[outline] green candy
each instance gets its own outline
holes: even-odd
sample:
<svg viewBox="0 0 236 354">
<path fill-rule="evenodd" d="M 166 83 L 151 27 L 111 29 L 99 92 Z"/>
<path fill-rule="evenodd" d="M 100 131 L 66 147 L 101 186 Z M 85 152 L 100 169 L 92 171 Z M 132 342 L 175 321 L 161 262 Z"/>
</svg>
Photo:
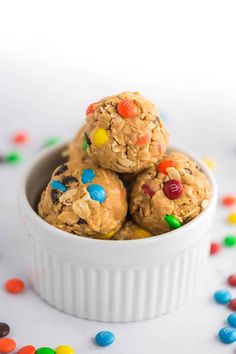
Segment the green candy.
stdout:
<svg viewBox="0 0 236 354">
<path fill-rule="evenodd" d="M 180 220 L 178 220 L 175 216 L 171 215 L 167 215 L 169 214 L 165 215 L 164 219 L 167 223 L 172 229 L 176 229 L 182 226 L 182 224 Z"/>
<path fill-rule="evenodd" d="M 41 347 L 36 350 L 36 354 L 55 354 L 55 351 L 52 349 L 48 347 Z"/>
<path fill-rule="evenodd" d="M 59 143 L 61 139 L 58 137 L 51 137 L 47 139 L 44 144 L 44 147 L 50 147 L 55 145 Z"/>
<path fill-rule="evenodd" d="M 83 144 L 83 150 L 86 152 L 89 146 L 86 140 L 87 139 L 84 139 Z"/>
<path fill-rule="evenodd" d="M 22 155 L 18 152 L 16 151 L 15 151 L 8 153 L 5 157 L 5 162 L 9 164 L 15 164 L 19 163 L 22 159 Z"/>
<path fill-rule="evenodd" d="M 236 236 L 232 235 L 229 235 L 225 237 L 223 241 L 223 244 L 228 247 L 232 247 L 236 246 Z"/>
</svg>

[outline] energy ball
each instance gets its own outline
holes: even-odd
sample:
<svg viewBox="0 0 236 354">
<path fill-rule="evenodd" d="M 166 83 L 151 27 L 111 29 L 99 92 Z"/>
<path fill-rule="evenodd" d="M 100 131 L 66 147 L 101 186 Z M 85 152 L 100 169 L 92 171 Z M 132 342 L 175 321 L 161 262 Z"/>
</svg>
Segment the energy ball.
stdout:
<svg viewBox="0 0 236 354">
<path fill-rule="evenodd" d="M 153 236 L 150 232 L 140 227 L 132 221 L 130 220 L 131 221 L 127 221 L 119 231 L 115 233 L 112 237 L 113 240 L 129 240 L 145 238 Z"/>
<path fill-rule="evenodd" d="M 130 210 L 132 217 L 137 224 L 156 235 L 167 232 L 188 222 L 197 216 L 203 209 L 207 207 L 211 194 L 211 189 L 206 175 L 202 172 L 194 161 L 190 160 L 188 156 L 175 150 L 167 155 L 156 165 L 145 171 L 138 176 L 131 192 L 130 201 Z"/>
<path fill-rule="evenodd" d="M 49 183 L 42 195 L 38 208 L 39 215 L 50 224 L 60 229 L 77 235 L 93 237 L 106 234 L 111 232 L 115 232 L 121 228 L 127 213 L 127 206 L 126 191 L 120 179 L 114 172 L 81 164 L 80 162 L 74 160 L 60 166 L 55 170 Z"/>
<path fill-rule="evenodd" d="M 117 95 L 105 98 L 96 103 L 91 104 L 86 111 L 87 117 L 87 121 L 85 129 L 85 135 L 88 147 L 87 150 L 89 157 L 99 166 L 121 173 L 135 173 L 143 170 L 151 166 L 155 163 L 162 157 L 166 150 L 168 139 L 168 134 L 159 113 L 154 104 L 143 97 L 138 93 L 126 92 Z"/>
</svg>

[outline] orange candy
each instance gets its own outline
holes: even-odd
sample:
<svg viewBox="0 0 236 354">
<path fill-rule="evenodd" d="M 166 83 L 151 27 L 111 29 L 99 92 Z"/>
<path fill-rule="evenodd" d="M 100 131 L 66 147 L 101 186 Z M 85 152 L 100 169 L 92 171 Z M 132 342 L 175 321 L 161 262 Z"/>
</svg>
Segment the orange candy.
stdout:
<svg viewBox="0 0 236 354">
<path fill-rule="evenodd" d="M 135 144 L 138 145 L 144 145 L 148 143 L 149 141 L 149 135 L 147 134 L 143 136 L 140 136 L 137 140 Z"/>
<path fill-rule="evenodd" d="M 31 345 L 27 345 L 23 347 L 16 353 L 19 354 L 34 354 L 36 350 L 37 349 L 33 346 Z"/>
<path fill-rule="evenodd" d="M 228 195 L 230 196 L 226 196 L 222 198 L 222 202 L 224 206 L 231 206 L 235 204 L 236 204 L 236 197 L 232 196 Z"/>
<path fill-rule="evenodd" d="M 20 279 L 15 278 L 13 279 L 8 279 L 10 280 L 6 281 L 5 286 L 6 291 L 7 291 L 12 294 L 16 294 L 21 293 L 24 289 L 25 285 L 23 281 Z M 1 354 L 1 350 L 0 352 Z"/>
<path fill-rule="evenodd" d="M 176 166 L 174 162 L 169 160 L 165 160 L 160 162 L 159 163 L 157 166 L 157 171 L 160 173 L 167 174 L 166 169 L 170 167 L 174 167 Z"/>
<path fill-rule="evenodd" d="M 26 132 L 21 132 L 17 133 L 17 134 L 13 136 L 13 142 L 16 144 L 24 144 L 28 142 L 28 136 Z"/>
<path fill-rule="evenodd" d="M 92 113 L 94 112 L 97 102 L 93 102 L 95 103 L 90 104 L 87 109 L 86 112 L 86 116 L 87 116 Z"/>
<path fill-rule="evenodd" d="M 14 340 L 10 338 L 1 338 L 0 341 L 0 353 L 3 354 L 12 352 L 16 347 L 16 344 Z"/>
<path fill-rule="evenodd" d="M 117 104 L 117 110 L 120 116 L 124 118 L 131 118 L 135 117 L 138 113 L 138 109 L 137 105 L 133 102 L 129 100 L 123 100 Z"/>
</svg>

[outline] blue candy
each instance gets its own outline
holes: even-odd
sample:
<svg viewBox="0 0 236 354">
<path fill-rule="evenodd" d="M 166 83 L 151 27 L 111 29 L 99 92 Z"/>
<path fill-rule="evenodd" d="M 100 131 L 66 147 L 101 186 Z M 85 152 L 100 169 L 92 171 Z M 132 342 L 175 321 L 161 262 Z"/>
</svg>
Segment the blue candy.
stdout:
<svg viewBox="0 0 236 354">
<path fill-rule="evenodd" d="M 64 192 L 68 189 L 67 188 L 64 184 L 60 183 L 62 182 L 56 181 L 55 180 L 50 183 L 52 184 L 50 184 L 52 189 L 61 190 L 59 191 Z"/>
<path fill-rule="evenodd" d="M 235 313 L 231 313 L 227 318 L 227 321 L 230 326 L 235 327 L 236 327 L 236 315 Z"/>
<path fill-rule="evenodd" d="M 231 300 L 232 296 L 230 292 L 226 290 L 219 290 L 214 293 L 214 298 L 217 303 L 222 304 L 226 304 Z"/>
<path fill-rule="evenodd" d="M 232 343 L 236 341 L 236 330 L 233 329 L 229 327 L 223 327 L 218 333 L 219 338 L 223 343 L 228 344 Z"/>
<path fill-rule="evenodd" d="M 99 202 L 100 203 L 104 202 L 106 198 L 106 193 L 105 189 L 101 186 L 96 184 L 93 184 L 89 186 L 88 185 L 87 189 L 89 193 L 91 199 L 92 199 Z"/>
<path fill-rule="evenodd" d="M 87 169 L 83 170 L 81 177 L 82 183 L 84 183 L 84 184 L 92 182 L 92 180 L 93 180 L 95 176 L 95 172 L 91 169 Z"/>
<path fill-rule="evenodd" d="M 113 343 L 115 339 L 115 337 L 113 333 L 109 331 L 102 331 L 98 333 L 97 334 L 95 338 L 96 343 L 101 346 L 107 346 Z"/>
</svg>

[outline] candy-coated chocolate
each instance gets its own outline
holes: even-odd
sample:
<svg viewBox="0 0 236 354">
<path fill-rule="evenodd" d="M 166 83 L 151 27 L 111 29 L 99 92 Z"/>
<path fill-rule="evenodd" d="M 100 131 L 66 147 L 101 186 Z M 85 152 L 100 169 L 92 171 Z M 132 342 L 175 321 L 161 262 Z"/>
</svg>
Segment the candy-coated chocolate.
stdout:
<svg viewBox="0 0 236 354">
<path fill-rule="evenodd" d="M 107 346 L 113 343 L 115 339 L 115 337 L 113 333 L 109 331 L 102 331 L 98 333 L 97 334 L 95 338 L 96 343 L 100 346 Z"/>
<path fill-rule="evenodd" d="M 13 143 L 18 144 L 24 144 L 28 142 L 28 134 L 25 132 L 20 132 L 14 135 L 12 141 L 13 139 Z"/>
<path fill-rule="evenodd" d="M 182 183 L 176 180 L 172 179 L 173 180 L 170 180 L 165 183 L 163 189 L 165 196 L 171 200 L 177 199 L 181 197 L 182 196 L 184 191 Z"/>
<path fill-rule="evenodd" d="M 66 186 L 59 181 L 53 180 L 50 185 L 52 189 L 58 190 L 62 192 L 65 192 L 67 190 Z"/>
<path fill-rule="evenodd" d="M 17 294 L 23 292 L 25 286 L 24 282 L 21 279 L 15 278 L 11 279 L 10 279 L 5 282 L 5 290 L 10 293 L 13 294 Z M 0 352 L 1 354 L 1 350 Z"/>
<path fill-rule="evenodd" d="M 236 330 L 233 329 L 229 327 L 223 327 L 218 333 L 219 338 L 223 343 L 228 344 L 232 343 L 236 341 Z"/>
<path fill-rule="evenodd" d="M 91 136 L 92 143 L 97 147 L 100 147 L 104 145 L 108 142 L 109 138 L 109 132 L 102 128 L 96 128 L 96 129 L 92 131 Z"/>
<path fill-rule="evenodd" d="M 221 249 L 221 244 L 214 242 L 212 242 L 210 246 L 210 254 L 213 255 L 217 254 Z"/>
<path fill-rule="evenodd" d="M 138 113 L 138 108 L 136 104 L 132 101 L 128 100 L 122 100 L 122 101 L 118 103 L 117 107 L 117 111 L 121 117 L 126 118 L 131 118 L 135 117 Z"/>
<path fill-rule="evenodd" d="M 229 291 L 225 290 L 219 290 L 214 293 L 214 298 L 217 303 L 221 304 L 225 304 L 229 303 L 232 297 L 231 293 Z"/>
<path fill-rule="evenodd" d="M 236 225 L 236 213 L 232 213 L 230 214 L 229 214 L 227 219 L 230 224 L 232 224 Z"/>
<path fill-rule="evenodd" d="M 227 318 L 227 320 L 228 324 L 232 327 L 236 327 L 236 315 L 235 313 L 231 313 Z"/>
<path fill-rule="evenodd" d="M 36 354 L 55 354 L 55 352 L 52 348 L 46 347 L 41 347 L 36 350 Z"/>
<path fill-rule="evenodd" d="M 140 136 L 137 140 L 135 144 L 138 145 L 144 145 L 148 143 L 150 138 L 149 139 L 149 135 L 147 133 L 146 135 Z"/>
<path fill-rule="evenodd" d="M 99 236 L 99 238 L 104 239 L 108 239 L 106 240 L 111 239 L 111 237 L 115 234 L 115 230 L 112 230 L 112 231 L 105 234 Z"/>
<path fill-rule="evenodd" d="M 84 170 L 83 171 L 81 177 L 82 183 L 86 184 L 92 182 L 93 178 L 94 180 L 95 174 L 94 170 L 90 169 L 86 169 Z"/>
<path fill-rule="evenodd" d="M 236 236 L 232 235 L 229 235 L 225 237 L 223 241 L 224 245 L 228 247 L 232 247 L 236 246 Z"/>
<path fill-rule="evenodd" d="M 55 349 L 55 353 L 58 354 L 74 354 L 74 349 L 71 347 L 67 345 L 62 345 L 60 346 Z"/>
<path fill-rule="evenodd" d="M 144 229 L 140 228 L 136 228 L 134 231 L 134 236 L 137 238 L 144 238 L 152 236 L 152 234 L 148 231 Z"/>
<path fill-rule="evenodd" d="M 90 198 L 94 200 L 99 202 L 100 203 L 104 202 L 106 198 L 106 193 L 105 189 L 101 186 L 97 184 L 92 184 L 87 187 L 88 193 L 89 191 Z"/>
<path fill-rule="evenodd" d="M 8 335 L 10 331 L 10 327 L 8 326 L 9 325 L 3 322 L 0 322 L 0 338 L 4 337 Z"/>
<path fill-rule="evenodd" d="M 236 198 L 235 196 L 227 195 L 226 197 L 225 195 L 222 199 L 222 203 L 223 205 L 229 207 L 227 206 L 232 206 L 236 204 Z"/>
<path fill-rule="evenodd" d="M 215 161 L 212 159 L 207 157 L 203 159 L 205 160 L 204 161 L 206 165 L 207 165 L 209 169 L 215 169 L 216 165 Z"/>
<path fill-rule="evenodd" d="M 177 165 L 172 161 L 168 160 L 164 160 L 164 161 L 159 162 L 157 166 L 157 171 L 160 173 L 162 173 L 166 175 L 167 173 L 166 169 L 170 167 L 174 167 Z"/>
<path fill-rule="evenodd" d="M 172 215 L 166 215 L 164 218 L 164 219 L 167 223 L 172 229 L 176 229 L 182 226 L 182 225 L 181 221 L 174 216 Z"/>
<path fill-rule="evenodd" d="M 11 151 L 13 152 L 9 152 L 5 157 L 5 162 L 9 164 L 15 164 L 19 163 L 22 159 L 22 155 L 19 152 L 15 151 Z"/>
<path fill-rule="evenodd" d="M 141 188 L 142 188 L 143 192 L 151 197 L 155 194 L 155 190 L 149 185 L 145 183 L 144 183 Z"/>
<path fill-rule="evenodd" d="M 24 346 L 20 349 L 18 350 L 17 354 L 35 354 L 36 348 L 34 346 L 30 345 L 25 345 L 27 346 Z"/>
<path fill-rule="evenodd" d="M 6 354 L 12 352 L 16 347 L 16 343 L 13 339 L 9 338 L 0 338 L 0 353 L 2 354 Z"/>
<path fill-rule="evenodd" d="M 50 137 L 44 142 L 43 146 L 46 147 L 50 147 L 58 144 L 61 140 L 60 138 L 55 136 L 56 137 Z"/>
<path fill-rule="evenodd" d="M 236 298 L 235 298 L 230 301 L 229 306 L 232 311 L 236 311 Z"/>
<path fill-rule="evenodd" d="M 87 107 L 86 112 L 86 116 L 87 116 L 92 113 L 94 112 L 97 102 L 95 102 L 91 104 Z"/>
<path fill-rule="evenodd" d="M 236 287 L 236 274 L 231 274 L 233 275 L 230 275 L 227 279 L 228 284 L 233 287 Z"/>
</svg>

